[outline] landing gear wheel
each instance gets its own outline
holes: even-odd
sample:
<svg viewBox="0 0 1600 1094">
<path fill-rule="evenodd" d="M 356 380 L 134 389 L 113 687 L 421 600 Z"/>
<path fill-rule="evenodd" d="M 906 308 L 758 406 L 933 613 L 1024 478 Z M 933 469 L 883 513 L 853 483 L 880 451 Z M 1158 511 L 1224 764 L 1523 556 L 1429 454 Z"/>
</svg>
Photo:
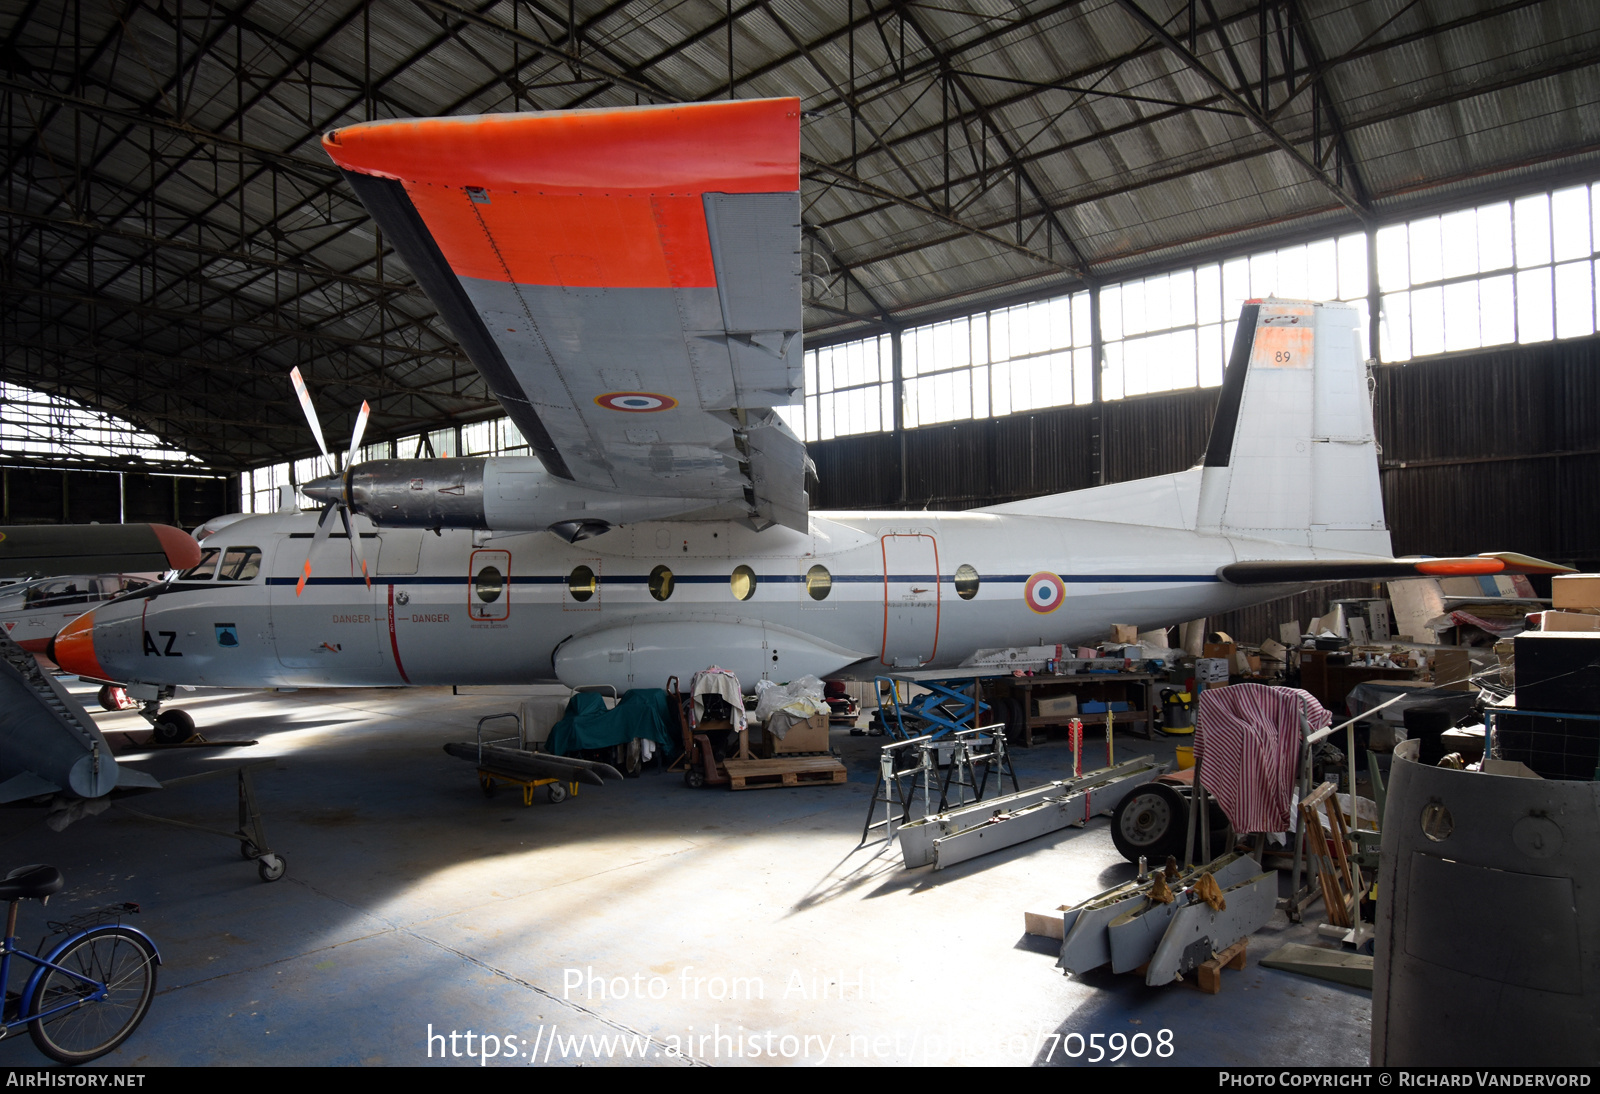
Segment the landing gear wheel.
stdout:
<svg viewBox="0 0 1600 1094">
<path fill-rule="evenodd" d="M 193 720 L 186 712 L 179 710 L 172 710 L 159 715 L 153 723 L 152 739 L 154 743 L 166 745 L 178 744 L 187 741 L 194 735 L 195 727 Z"/>
<path fill-rule="evenodd" d="M 1152 864 L 1163 864 L 1167 856 L 1182 857 L 1187 832 L 1189 804 L 1177 789 L 1158 783 L 1148 783 L 1135 788 L 1126 796 L 1113 815 L 1111 829 L 1113 841 L 1120 854 L 1130 862 L 1136 862 L 1142 854 Z"/>
<path fill-rule="evenodd" d="M 684 779 L 686 786 L 692 789 L 697 789 L 702 788 L 705 784 L 705 776 L 703 771 L 696 767 L 691 767 L 685 770 Z"/>
<path fill-rule="evenodd" d="M 558 804 L 564 801 L 568 796 L 568 790 L 565 784 L 559 781 L 549 785 L 547 792 L 548 800 L 553 804 Z"/>
<path fill-rule="evenodd" d="M 37 1013 L 79 1003 L 51 1017 L 33 1020 L 29 1026 L 30 1035 L 41 1052 L 64 1064 L 84 1064 L 113 1050 L 130 1036 L 145 1016 L 155 991 L 157 956 L 153 947 L 140 933 L 115 924 L 93 928 L 48 959 L 59 968 L 46 968 L 25 1007 L 26 1013 Z M 93 987 L 61 970 L 68 970 L 107 985 L 105 999 L 91 1002 Z"/>
<path fill-rule="evenodd" d="M 270 882 L 275 881 L 283 877 L 286 871 L 286 860 L 279 854 L 270 854 L 258 859 L 258 875 L 263 882 Z"/>
<path fill-rule="evenodd" d="M 97 698 L 99 705 L 105 710 L 114 712 L 127 710 L 137 705 L 128 698 L 125 689 L 112 685 L 105 685 L 100 688 Z"/>
<path fill-rule="evenodd" d="M 239 850 L 242 858 L 247 860 L 256 859 L 261 855 L 258 847 L 251 841 L 246 840 L 239 843 Z"/>
</svg>

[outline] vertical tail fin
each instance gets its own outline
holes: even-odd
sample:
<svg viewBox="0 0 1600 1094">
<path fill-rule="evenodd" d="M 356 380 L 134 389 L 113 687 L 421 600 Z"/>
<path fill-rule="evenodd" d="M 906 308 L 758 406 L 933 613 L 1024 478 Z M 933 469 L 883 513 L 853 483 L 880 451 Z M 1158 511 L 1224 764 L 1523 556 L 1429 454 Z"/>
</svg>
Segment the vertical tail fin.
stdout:
<svg viewBox="0 0 1600 1094">
<path fill-rule="evenodd" d="M 1204 461 L 1198 509 L 1198 531 L 1388 557 L 1392 551 L 1383 512 L 1369 390 L 1357 332 L 1357 312 L 1351 306 L 1270 299 L 1244 305 Z"/>
</svg>

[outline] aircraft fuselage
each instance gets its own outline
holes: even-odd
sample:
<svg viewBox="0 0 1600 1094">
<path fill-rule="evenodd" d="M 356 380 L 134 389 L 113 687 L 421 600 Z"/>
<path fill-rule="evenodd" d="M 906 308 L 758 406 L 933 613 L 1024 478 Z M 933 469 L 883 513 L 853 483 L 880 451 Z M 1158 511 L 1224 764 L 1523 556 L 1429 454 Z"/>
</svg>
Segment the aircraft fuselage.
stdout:
<svg viewBox="0 0 1600 1094">
<path fill-rule="evenodd" d="M 372 586 L 361 578 L 342 535 L 318 546 L 312 579 L 296 594 L 316 514 L 281 514 L 242 519 L 206 541 L 207 549 L 262 552 L 259 572 L 247 580 L 184 577 L 98 608 L 63 631 L 58 643 L 72 670 L 121 683 L 239 687 L 561 682 L 655 687 L 714 663 L 733 669 L 748 689 L 761 677 L 783 682 L 803 674 L 864 678 L 889 669 L 957 667 L 984 649 L 1100 640 L 1113 622 L 1160 627 L 1284 595 L 1281 587 L 1234 587 L 1216 579 L 1216 569 L 1240 557 L 1235 540 L 1187 530 L 1009 513 L 813 513 L 808 535 L 776 526 L 758 533 L 738 522 L 641 522 L 572 545 L 547 532 L 489 536 L 464 530 L 378 530 L 357 518 Z M 1307 549 L 1245 540 L 1249 557 L 1310 557 Z"/>
</svg>

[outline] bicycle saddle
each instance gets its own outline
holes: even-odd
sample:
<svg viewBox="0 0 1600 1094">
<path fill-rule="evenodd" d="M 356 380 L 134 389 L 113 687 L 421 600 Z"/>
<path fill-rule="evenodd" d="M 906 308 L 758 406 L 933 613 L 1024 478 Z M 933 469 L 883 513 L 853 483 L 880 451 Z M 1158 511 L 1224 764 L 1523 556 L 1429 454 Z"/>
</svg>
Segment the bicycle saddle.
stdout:
<svg viewBox="0 0 1600 1094">
<path fill-rule="evenodd" d="M 57 868 L 47 865 L 31 865 L 13 869 L 0 884 L 0 902 L 10 902 L 22 899 L 40 899 L 59 892 L 64 886 L 64 878 Z"/>
</svg>

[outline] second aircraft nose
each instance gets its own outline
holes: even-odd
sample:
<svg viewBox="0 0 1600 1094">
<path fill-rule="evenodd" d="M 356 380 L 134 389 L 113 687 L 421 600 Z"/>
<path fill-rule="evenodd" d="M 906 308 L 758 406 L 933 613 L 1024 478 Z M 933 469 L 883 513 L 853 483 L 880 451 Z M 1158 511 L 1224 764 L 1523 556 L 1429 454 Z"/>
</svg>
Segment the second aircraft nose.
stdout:
<svg viewBox="0 0 1600 1094">
<path fill-rule="evenodd" d="M 112 680 L 96 657 L 93 635 L 96 611 L 92 610 L 67 624 L 50 642 L 47 651 L 47 656 L 65 671 L 72 674 L 107 681 Z"/>
</svg>

